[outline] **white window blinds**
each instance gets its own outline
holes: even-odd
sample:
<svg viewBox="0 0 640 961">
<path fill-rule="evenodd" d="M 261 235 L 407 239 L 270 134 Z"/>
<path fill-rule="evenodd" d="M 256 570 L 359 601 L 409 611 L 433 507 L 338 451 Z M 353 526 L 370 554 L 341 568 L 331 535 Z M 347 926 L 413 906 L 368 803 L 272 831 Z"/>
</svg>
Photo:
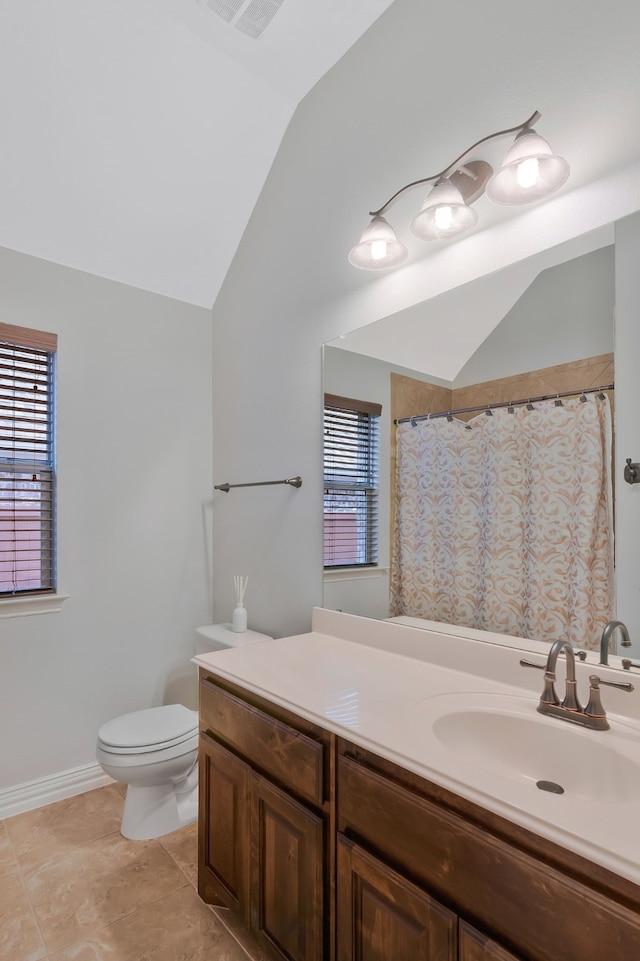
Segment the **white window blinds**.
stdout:
<svg viewBox="0 0 640 961">
<path fill-rule="evenodd" d="M 53 591 L 55 587 L 55 474 L 54 451 L 54 380 L 56 335 L 0 323 L 0 597 L 28 593 Z"/>
<path fill-rule="evenodd" d="M 376 565 L 378 557 L 378 470 L 380 405 L 325 394 L 324 421 L 324 567 Z"/>
</svg>

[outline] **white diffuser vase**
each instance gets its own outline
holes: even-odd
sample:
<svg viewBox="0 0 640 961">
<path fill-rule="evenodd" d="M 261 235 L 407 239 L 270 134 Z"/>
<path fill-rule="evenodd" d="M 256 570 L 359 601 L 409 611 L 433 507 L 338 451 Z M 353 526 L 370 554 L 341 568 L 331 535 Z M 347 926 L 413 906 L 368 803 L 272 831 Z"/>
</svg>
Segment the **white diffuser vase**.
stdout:
<svg viewBox="0 0 640 961">
<path fill-rule="evenodd" d="M 238 604 L 234 609 L 232 615 L 232 628 L 233 632 L 242 633 L 247 631 L 247 611 L 243 604 Z"/>
<path fill-rule="evenodd" d="M 232 631 L 238 633 L 243 633 L 247 631 L 247 611 L 244 605 L 244 597 L 248 581 L 248 577 L 235 575 L 234 582 L 236 593 L 236 605 L 232 614 Z"/>
</svg>

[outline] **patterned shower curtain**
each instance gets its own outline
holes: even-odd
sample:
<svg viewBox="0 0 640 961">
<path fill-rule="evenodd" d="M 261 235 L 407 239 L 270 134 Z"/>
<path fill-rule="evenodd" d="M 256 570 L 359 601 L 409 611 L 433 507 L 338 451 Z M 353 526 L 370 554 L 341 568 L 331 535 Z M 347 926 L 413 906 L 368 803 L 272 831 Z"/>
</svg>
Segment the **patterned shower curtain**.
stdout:
<svg viewBox="0 0 640 961">
<path fill-rule="evenodd" d="M 391 585 L 391 612 L 547 641 L 565 637 L 580 648 L 597 648 L 603 627 L 613 616 L 613 539 L 611 479 L 611 417 L 608 399 L 602 394 L 583 398 L 537 403 L 531 411 L 525 406 L 495 409 L 490 417 L 483 413 L 467 423 L 444 417 L 398 424 L 395 530 Z"/>
</svg>

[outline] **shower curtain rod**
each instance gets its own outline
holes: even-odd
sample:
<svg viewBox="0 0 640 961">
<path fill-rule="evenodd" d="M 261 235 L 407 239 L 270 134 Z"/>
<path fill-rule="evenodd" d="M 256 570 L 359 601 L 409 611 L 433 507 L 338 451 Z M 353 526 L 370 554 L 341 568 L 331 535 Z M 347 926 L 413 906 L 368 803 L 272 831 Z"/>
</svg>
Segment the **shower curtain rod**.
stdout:
<svg viewBox="0 0 640 961">
<path fill-rule="evenodd" d="M 407 417 L 394 420 L 394 424 L 413 423 L 417 421 L 456 416 L 460 414 L 486 411 L 489 412 L 495 409 L 506 407 L 510 408 L 553 399 L 558 401 L 562 398 L 577 396 L 583 397 L 589 393 L 596 393 L 614 389 L 614 383 L 603 386 L 590 388 L 579 391 L 568 391 L 512 401 L 506 401 L 471 407 Z"/>
</svg>

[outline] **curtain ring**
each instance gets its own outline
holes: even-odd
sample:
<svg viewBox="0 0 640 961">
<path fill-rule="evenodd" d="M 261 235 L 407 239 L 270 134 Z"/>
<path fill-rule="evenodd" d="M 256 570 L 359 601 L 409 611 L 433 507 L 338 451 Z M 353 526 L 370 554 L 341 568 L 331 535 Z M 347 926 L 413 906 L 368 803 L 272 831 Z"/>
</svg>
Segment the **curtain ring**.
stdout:
<svg viewBox="0 0 640 961">
<path fill-rule="evenodd" d="M 580 402 L 582 403 L 586 403 L 588 399 L 587 399 L 586 395 L 583 391 L 580 397 Z"/>
<path fill-rule="evenodd" d="M 564 405 L 563 404 L 558 392 L 555 402 L 554 400 L 554 406 L 558 407 L 562 407 Z"/>
</svg>

